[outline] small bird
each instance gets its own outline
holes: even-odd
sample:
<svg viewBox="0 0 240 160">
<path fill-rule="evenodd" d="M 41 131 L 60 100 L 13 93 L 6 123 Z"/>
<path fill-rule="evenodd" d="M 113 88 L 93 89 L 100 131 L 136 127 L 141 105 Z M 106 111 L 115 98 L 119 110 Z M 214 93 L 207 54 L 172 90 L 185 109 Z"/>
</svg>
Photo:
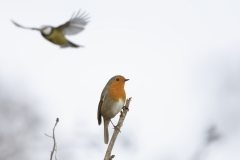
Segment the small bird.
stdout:
<svg viewBox="0 0 240 160">
<path fill-rule="evenodd" d="M 73 14 L 69 21 L 57 27 L 47 26 L 43 26 L 39 28 L 35 28 L 25 27 L 21 25 L 20 25 L 12 20 L 12 22 L 17 26 L 26 29 L 35 30 L 40 31 L 43 37 L 49 41 L 55 44 L 60 46 L 62 48 L 69 47 L 73 47 L 77 48 L 79 47 L 83 47 L 83 46 L 75 44 L 71 42 L 65 38 L 65 35 L 74 35 L 78 33 L 79 33 L 85 29 L 85 27 L 89 21 L 87 20 L 89 19 L 88 14 L 84 14 L 86 13 L 84 12 L 80 14 L 80 9 L 76 15 Z"/>
<path fill-rule="evenodd" d="M 108 128 L 110 120 L 116 116 L 121 110 L 123 107 L 125 103 L 126 98 L 126 94 L 124 88 L 125 82 L 129 80 L 130 79 L 124 79 L 126 78 L 120 75 L 118 75 L 113 77 L 108 81 L 101 94 L 100 100 L 99 102 L 97 114 L 98 124 L 101 125 L 101 120 L 102 122 L 101 116 L 103 117 L 104 125 L 104 140 L 105 144 L 108 144 L 109 139 Z"/>
</svg>

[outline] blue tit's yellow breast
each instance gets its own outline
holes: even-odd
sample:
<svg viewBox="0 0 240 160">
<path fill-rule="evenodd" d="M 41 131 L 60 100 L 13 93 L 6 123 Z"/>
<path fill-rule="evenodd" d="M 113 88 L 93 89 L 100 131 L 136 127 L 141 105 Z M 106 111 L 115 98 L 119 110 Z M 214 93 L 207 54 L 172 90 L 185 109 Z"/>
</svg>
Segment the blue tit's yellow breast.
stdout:
<svg viewBox="0 0 240 160">
<path fill-rule="evenodd" d="M 43 37 L 55 44 L 62 45 L 67 44 L 68 42 L 63 33 L 62 32 L 55 29 L 54 29 L 51 34 L 46 36 L 44 34 Z"/>
</svg>

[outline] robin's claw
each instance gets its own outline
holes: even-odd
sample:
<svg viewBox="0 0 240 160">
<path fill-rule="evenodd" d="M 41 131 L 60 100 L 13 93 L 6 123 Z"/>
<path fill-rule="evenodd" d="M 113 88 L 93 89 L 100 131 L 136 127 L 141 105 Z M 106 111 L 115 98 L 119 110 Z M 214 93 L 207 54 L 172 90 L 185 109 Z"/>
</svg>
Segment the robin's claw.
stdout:
<svg viewBox="0 0 240 160">
<path fill-rule="evenodd" d="M 118 126 L 114 126 L 113 130 L 114 129 L 119 130 L 120 134 L 121 132 L 121 131 Z"/>
<path fill-rule="evenodd" d="M 123 106 L 123 108 L 121 109 L 125 110 L 125 109 L 129 111 L 129 108 L 127 106 Z"/>
</svg>

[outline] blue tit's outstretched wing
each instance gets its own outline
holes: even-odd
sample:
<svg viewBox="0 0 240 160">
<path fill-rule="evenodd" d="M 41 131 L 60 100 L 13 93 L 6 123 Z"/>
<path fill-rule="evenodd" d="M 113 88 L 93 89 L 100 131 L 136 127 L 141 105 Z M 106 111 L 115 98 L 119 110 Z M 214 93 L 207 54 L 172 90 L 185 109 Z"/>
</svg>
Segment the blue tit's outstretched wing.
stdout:
<svg viewBox="0 0 240 160">
<path fill-rule="evenodd" d="M 41 31 L 39 30 L 41 29 L 35 28 L 25 27 L 17 23 L 12 20 L 13 24 L 14 24 L 18 27 L 26 29 L 35 30 Z"/>
<path fill-rule="evenodd" d="M 84 30 L 85 28 L 85 27 L 89 21 L 88 21 L 90 17 L 84 12 L 80 14 L 80 9 L 76 15 L 75 16 L 73 12 L 73 14 L 69 21 L 68 21 L 62 25 L 59 26 L 55 29 L 59 29 L 64 35 L 73 35 L 78 33 Z"/>
</svg>

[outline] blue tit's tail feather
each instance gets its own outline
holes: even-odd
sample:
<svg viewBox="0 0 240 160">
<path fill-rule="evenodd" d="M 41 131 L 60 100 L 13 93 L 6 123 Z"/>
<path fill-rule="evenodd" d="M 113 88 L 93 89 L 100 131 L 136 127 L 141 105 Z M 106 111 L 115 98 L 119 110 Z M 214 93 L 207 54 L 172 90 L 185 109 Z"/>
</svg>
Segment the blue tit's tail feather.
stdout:
<svg viewBox="0 0 240 160">
<path fill-rule="evenodd" d="M 73 43 L 69 41 L 68 40 L 68 44 L 62 45 L 61 48 L 72 47 L 76 48 L 83 47 L 85 46 L 78 45 Z"/>
<path fill-rule="evenodd" d="M 75 44 L 69 41 L 68 42 L 71 47 L 77 48 L 82 46 L 80 46 Z"/>
</svg>

